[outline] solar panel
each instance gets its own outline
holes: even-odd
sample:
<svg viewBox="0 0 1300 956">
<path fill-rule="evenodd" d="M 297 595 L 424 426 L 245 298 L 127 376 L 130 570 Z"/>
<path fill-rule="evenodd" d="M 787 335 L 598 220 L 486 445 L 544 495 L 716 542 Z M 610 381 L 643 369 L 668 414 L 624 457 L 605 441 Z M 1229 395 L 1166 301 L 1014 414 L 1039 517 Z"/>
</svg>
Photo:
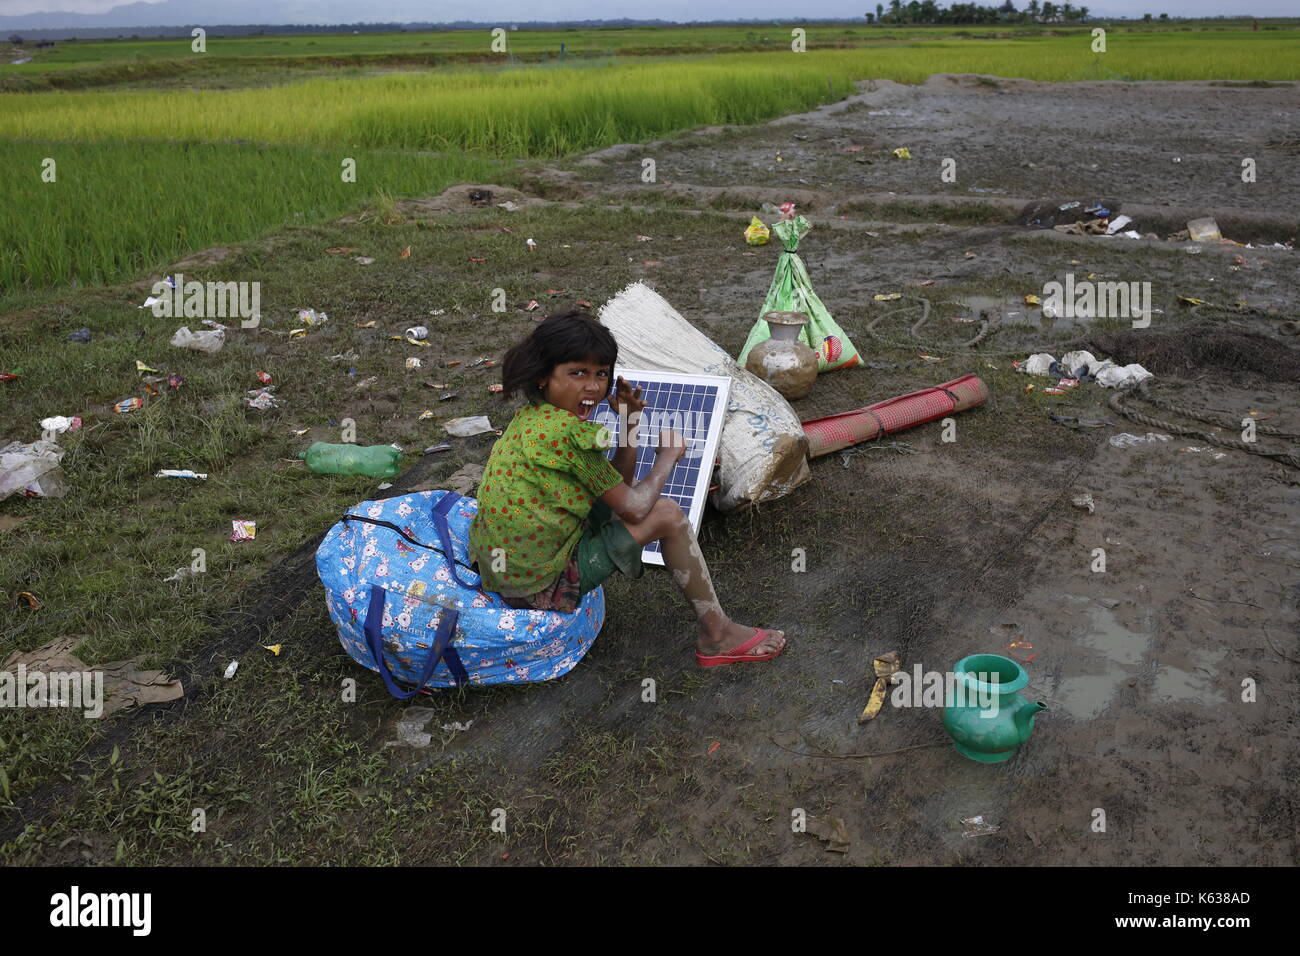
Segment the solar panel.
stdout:
<svg viewBox="0 0 1300 956">
<path fill-rule="evenodd" d="M 640 387 L 646 405 L 638 431 L 638 451 L 635 472 L 635 479 L 641 481 L 653 466 L 660 428 L 666 427 L 678 432 L 686 440 L 687 453 L 675 466 L 661 494 L 677 501 L 689 518 L 693 531 L 698 532 L 712 475 L 732 379 L 724 376 L 711 376 L 616 368 L 615 376 L 621 375 L 633 388 Z M 597 406 L 589 420 L 601 422 L 618 436 L 618 417 L 606 398 Z M 644 563 L 664 565 L 659 542 L 655 541 L 644 548 L 642 558 Z M 612 460 L 616 446 L 607 453 Z"/>
</svg>

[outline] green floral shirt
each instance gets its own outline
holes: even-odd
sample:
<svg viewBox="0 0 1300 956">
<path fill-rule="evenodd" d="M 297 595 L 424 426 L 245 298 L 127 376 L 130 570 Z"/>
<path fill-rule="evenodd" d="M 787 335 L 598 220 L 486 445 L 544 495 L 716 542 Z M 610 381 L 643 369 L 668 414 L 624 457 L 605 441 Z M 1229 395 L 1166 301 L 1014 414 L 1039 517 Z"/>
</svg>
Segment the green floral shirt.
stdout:
<svg viewBox="0 0 1300 956">
<path fill-rule="evenodd" d="M 584 522 L 596 499 L 624 480 L 605 454 L 613 439 L 603 424 L 583 420 L 546 402 L 522 407 L 491 451 L 477 495 L 478 512 L 470 527 L 470 554 L 477 563 L 485 588 L 509 597 L 528 596 L 549 585 L 561 573 L 583 533 Z M 494 570 L 493 549 L 504 549 L 496 562 L 498 569 L 504 557 L 504 570 Z"/>
</svg>

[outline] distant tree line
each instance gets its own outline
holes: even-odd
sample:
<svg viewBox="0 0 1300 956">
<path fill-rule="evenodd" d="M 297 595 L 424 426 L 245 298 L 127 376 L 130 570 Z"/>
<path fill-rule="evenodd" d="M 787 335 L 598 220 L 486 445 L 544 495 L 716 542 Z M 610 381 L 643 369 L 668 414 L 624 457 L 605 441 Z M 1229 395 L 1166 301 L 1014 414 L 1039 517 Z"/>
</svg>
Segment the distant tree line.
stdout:
<svg viewBox="0 0 1300 956">
<path fill-rule="evenodd" d="M 889 4 L 877 3 L 874 12 L 864 14 L 868 22 L 893 25 L 914 24 L 987 24 L 1010 23 L 1067 23 L 1088 21 L 1089 8 L 1068 3 L 1057 4 L 1049 0 L 1030 0 L 1023 11 L 1017 9 L 1012 0 L 1006 0 L 999 6 L 984 6 L 974 3 L 954 3 L 944 8 L 934 0 L 911 0 L 905 3 L 900 0 L 890 0 Z"/>
</svg>

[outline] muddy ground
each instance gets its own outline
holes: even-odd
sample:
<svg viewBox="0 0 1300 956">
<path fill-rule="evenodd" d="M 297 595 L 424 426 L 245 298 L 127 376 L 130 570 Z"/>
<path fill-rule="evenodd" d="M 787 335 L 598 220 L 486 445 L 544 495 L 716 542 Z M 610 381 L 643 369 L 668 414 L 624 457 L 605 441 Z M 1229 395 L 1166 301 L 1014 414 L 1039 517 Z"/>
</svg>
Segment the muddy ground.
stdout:
<svg viewBox="0 0 1300 956">
<path fill-rule="evenodd" d="M 882 82 L 840 105 L 754 128 L 713 130 L 523 171 L 522 191 L 496 189 L 526 208 L 469 207 L 462 187 L 407 210 L 440 228 L 489 229 L 523 215 L 542 245 L 574 244 L 568 258 L 523 275 L 530 286 L 582 290 L 597 306 L 631 279 L 643 279 L 734 355 L 744 340 L 769 283 L 777 250 L 745 247 L 739 232 L 762 203 L 793 199 L 815 224 L 801 250 L 817 291 L 872 366 L 826 375 L 796 410 L 805 418 L 849 409 L 975 371 L 991 385 L 991 403 L 958 417 L 956 442 L 942 443 L 938 423 L 812 463 L 813 481 L 753 513 L 706 516 L 700 537 L 723 601 L 741 621 L 785 628 L 791 648 L 776 662 L 703 671 L 693 664 L 691 621 L 665 574 L 609 583 L 607 625 L 581 666 L 554 684 L 456 693 L 420 701 L 434 725 L 473 721 L 468 732 L 435 733 L 428 748 L 387 747 L 403 709 L 342 654 L 322 606 L 308 542 L 269 583 L 263 603 L 222 630 L 207 656 L 210 666 L 285 629 L 303 651 L 274 674 L 303 695 L 297 713 L 214 686 L 167 719 L 137 722 L 136 756 L 185 741 L 207 798 L 275 772 L 263 742 L 226 731 L 263 721 L 269 738 L 313 731 L 342 677 L 358 677 L 369 690 L 332 737 L 340 766 L 369 768 L 350 809 L 266 804 L 228 813 L 201 847 L 154 853 L 157 860 L 586 863 L 1279 865 L 1297 863 L 1297 680 L 1300 676 L 1300 469 L 1187 435 L 1128 449 L 1107 444 L 1119 432 L 1167 431 L 1123 419 L 1096 385 L 1049 397 L 1009 365 L 1032 352 L 1082 347 L 1155 372 L 1155 394 L 1214 417 L 1217 426 L 1138 402 L 1153 417 L 1231 442 L 1249 415 L 1288 434 L 1300 433 L 1300 349 L 1279 326 L 1296 315 L 1297 254 L 1289 249 L 1063 236 L 1017 223 L 1029 203 L 1103 200 L 1163 238 L 1190 216 L 1216 215 L 1230 238 L 1271 243 L 1294 235 L 1299 160 L 1294 145 L 1295 89 L 1176 84 L 1043 84 L 970 77 L 937 77 L 917 89 Z M 1048 704 L 1031 739 L 1009 763 L 978 765 L 953 752 L 935 709 L 888 707 L 872 724 L 859 725 L 873 656 L 894 649 L 908 668 L 943 671 L 971 652 L 1005 653 L 1014 640 L 1032 680 L 1026 695 Z M 1068 272 L 1151 283 L 1155 317 L 1144 331 L 1118 319 L 1041 319 L 1021 298 Z M 504 335 L 467 319 L 444 319 L 466 356 L 495 353 L 530 324 L 521 313 Z M 851 846 L 839 855 L 789 824 L 795 809 L 844 820 Z M 587 244 L 570 230 L 601 211 L 617 217 L 622 240 Z M 424 458 L 390 492 L 440 485 L 451 465 Z M 493 807 L 507 807 L 517 825 L 503 837 L 488 830 Z M 1108 425 L 1076 432 L 1049 421 L 1052 411 Z M 459 443 L 461 459 L 485 461 L 489 437 Z M 1295 441 L 1261 433 L 1257 449 L 1295 454 Z M 977 815 L 1000 830 L 963 838 L 961 819 Z M 981 315 L 991 326 L 976 351 L 960 348 L 972 336 Z M 1241 157 L 1258 159 L 1257 183 L 1240 183 Z M 940 181 L 942 158 L 957 160 L 958 183 Z M 643 157 L 656 159 L 657 182 L 640 182 Z M 791 573 L 792 549 L 807 549 L 807 571 Z M 642 701 L 643 679 L 657 681 L 657 703 Z M 921 295 L 934 305 L 912 337 Z M 871 296 L 895 291 L 911 297 L 879 304 Z M 1097 547 L 1106 550 L 1106 572 L 1093 571 Z M 1094 514 L 1071 504 L 1089 492 Z"/>
</svg>

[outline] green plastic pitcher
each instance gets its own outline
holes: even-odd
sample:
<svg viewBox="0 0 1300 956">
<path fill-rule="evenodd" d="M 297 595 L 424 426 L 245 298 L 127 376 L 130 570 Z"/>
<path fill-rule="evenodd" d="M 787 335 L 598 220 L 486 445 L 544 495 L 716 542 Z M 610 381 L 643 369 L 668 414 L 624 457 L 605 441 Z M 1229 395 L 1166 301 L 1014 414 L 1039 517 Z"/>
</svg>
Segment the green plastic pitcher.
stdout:
<svg viewBox="0 0 1300 956">
<path fill-rule="evenodd" d="M 945 729 L 953 739 L 957 751 L 972 760 L 989 763 L 1009 760 L 1033 732 L 1035 715 L 1048 707 L 1042 702 L 1029 702 L 1018 692 L 1029 684 L 1029 675 L 1017 661 L 997 655 L 979 654 L 962 658 L 954 667 L 957 696 L 944 707 L 943 721 Z"/>
</svg>

